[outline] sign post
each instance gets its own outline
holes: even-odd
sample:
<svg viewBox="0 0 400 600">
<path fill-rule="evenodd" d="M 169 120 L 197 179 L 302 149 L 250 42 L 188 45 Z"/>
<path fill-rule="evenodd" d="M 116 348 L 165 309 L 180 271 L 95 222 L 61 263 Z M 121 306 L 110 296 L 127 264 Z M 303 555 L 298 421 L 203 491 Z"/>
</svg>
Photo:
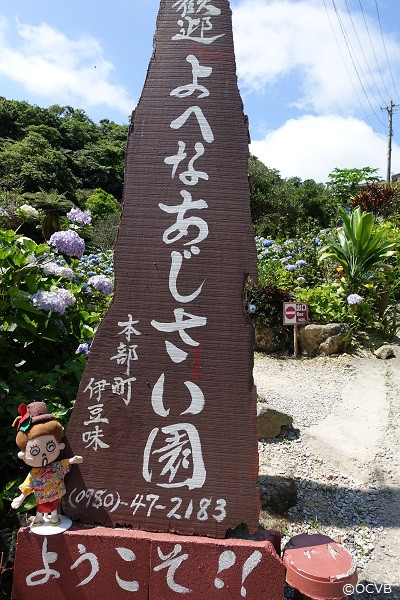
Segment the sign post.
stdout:
<svg viewBox="0 0 400 600">
<path fill-rule="evenodd" d="M 303 325 L 308 323 L 308 303 L 295 303 L 283 302 L 283 325 L 294 325 L 294 358 L 298 358 L 298 325 L 301 324 Z"/>
</svg>

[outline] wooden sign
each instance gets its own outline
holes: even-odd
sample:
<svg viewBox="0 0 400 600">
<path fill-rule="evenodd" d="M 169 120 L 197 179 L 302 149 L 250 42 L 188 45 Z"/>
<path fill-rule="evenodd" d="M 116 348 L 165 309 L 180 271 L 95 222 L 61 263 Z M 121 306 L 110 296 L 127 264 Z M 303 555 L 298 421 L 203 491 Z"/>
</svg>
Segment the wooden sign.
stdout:
<svg viewBox="0 0 400 600">
<path fill-rule="evenodd" d="M 70 451 L 84 456 L 84 463 L 68 477 L 64 511 L 73 519 L 109 525 L 127 525 L 152 531 L 165 531 L 223 537 L 227 529 L 246 521 L 251 530 L 258 525 L 256 393 L 253 381 L 252 324 L 244 309 L 244 283 L 249 273 L 256 280 L 256 253 L 249 206 L 248 163 L 248 130 L 237 85 L 230 9 L 228 0 L 161 0 L 154 49 L 144 88 L 129 134 L 126 161 L 123 212 L 115 249 L 115 298 L 97 332 L 67 432 Z"/>
<path fill-rule="evenodd" d="M 296 325 L 303 324 L 303 325 L 308 323 L 308 303 L 292 303 L 285 302 L 283 305 L 283 325 Z"/>
</svg>

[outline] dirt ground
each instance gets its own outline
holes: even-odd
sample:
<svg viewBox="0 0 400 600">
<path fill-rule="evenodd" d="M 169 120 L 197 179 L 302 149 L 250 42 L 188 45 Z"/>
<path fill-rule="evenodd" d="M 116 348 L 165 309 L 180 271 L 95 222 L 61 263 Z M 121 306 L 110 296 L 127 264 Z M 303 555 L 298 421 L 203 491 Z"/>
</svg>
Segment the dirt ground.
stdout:
<svg viewBox="0 0 400 600">
<path fill-rule="evenodd" d="M 359 581 L 391 584 L 392 594 L 378 597 L 400 598 L 400 359 L 400 345 L 396 344 L 396 358 L 385 360 L 376 359 L 371 352 L 365 352 L 359 356 L 347 355 L 319 358 L 305 358 L 275 357 L 259 354 L 255 356 L 254 376 L 259 398 L 272 407 L 292 416 L 296 439 L 288 439 L 260 445 L 260 478 L 280 479 L 289 489 L 293 483 L 292 495 L 294 499 L 285 508 L 285 497 L 281 510 L 264 515 L 267 525 L 288 529 L 291 534 L 302 531 L 311 532 L 310 523 L 321 533 L 336 534 L 346 548 L 346 538 L 359 557 Z M 329 506 L 324 491 L 329 480 L 336 483 L 336 493 L 332 497 L 333 506 Z M 356 527 L 356 512 L 362 514 L 363 523 Z M 336 522 L 330 517 L 337 510 Z M 323 495 L 323 502 L 319 501 L 318 495 Z M 309 508 L 312 517 L 307 518 Z M 338 510 L 338 502 L 343 504 Z"/>
</svg>

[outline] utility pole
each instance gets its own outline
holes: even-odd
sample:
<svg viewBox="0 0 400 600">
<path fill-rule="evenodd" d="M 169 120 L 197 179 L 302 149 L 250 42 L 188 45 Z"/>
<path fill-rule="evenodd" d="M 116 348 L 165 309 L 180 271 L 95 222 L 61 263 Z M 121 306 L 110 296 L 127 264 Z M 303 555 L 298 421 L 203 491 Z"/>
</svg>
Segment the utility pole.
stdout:
<svg viewBox="0 0 400 600">
<path fill-rule="evenodd" d="M 382 108 L 382 110 L 386 110 L 388 113 L 389 122 L 388 125 L 388 139 L 387 162 L 387 166 L 386 183 L 390 183 L 391 179 L 391 163 L 392 143 L 393 129 L 392 125 L 393 117 L 393 111 L 394 107 L 399 106 L 394 104 L 391 99 L 388 107 Z"/>
</svg>

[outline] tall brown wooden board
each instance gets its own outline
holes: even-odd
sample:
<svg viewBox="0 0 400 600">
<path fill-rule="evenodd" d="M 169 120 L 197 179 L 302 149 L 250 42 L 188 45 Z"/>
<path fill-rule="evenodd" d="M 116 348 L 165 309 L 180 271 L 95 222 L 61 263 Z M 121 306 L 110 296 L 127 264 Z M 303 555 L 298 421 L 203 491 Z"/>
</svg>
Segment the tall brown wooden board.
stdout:
<svg viewBox="0 0 400 600">
<path fill-rule="evenodd" d="M 253 327 L 244 309 L 244 284 L 248 274 L 256 278 L 256 254 L 249 207 L 248 164 L 248 132 L 237 84 L 229 0 L 161 0 L 153 52 L 145 84 L 129 135 L 125 171 L 124 206 L 115 252 L 115 297 L 95 337 L 66 436 L 71 453 L 84 455 L 84 463 L 70 472 L 64 505 L 67 516 L 81 521 L 111 525 L 130 525 L 150 531 L 165 531 L 223 537 L 227 528 L 246 522 L 251 529 L 258 525 L 259 501 L 256 486 L 258 466 L 256 422 L 256 395 L 252 374 Z"/>
</svg>

